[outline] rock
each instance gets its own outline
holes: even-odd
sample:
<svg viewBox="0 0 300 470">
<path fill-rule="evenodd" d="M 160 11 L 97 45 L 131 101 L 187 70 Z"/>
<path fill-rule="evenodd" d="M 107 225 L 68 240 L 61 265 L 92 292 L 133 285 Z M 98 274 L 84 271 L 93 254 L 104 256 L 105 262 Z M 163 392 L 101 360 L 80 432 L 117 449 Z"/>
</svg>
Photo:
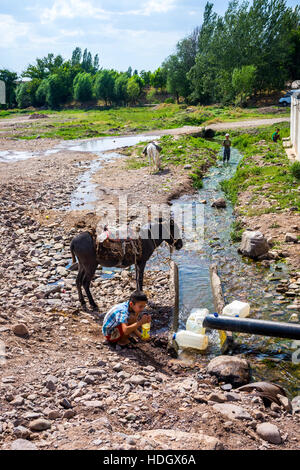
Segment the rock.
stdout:
<svg viewBox="0 0 300 470">
<path fill-rule="evenodd" d="M 73 418 L 76 414 L 77 413 L 73 410 L 70 409 L 66 411 L 65 412 L 63 416 L 63 418 L 68 419 L 69 419 Z"/>
<path fill-rule="evenodd" d="M 16 396 L 10 403 L 15 406 L 20 406 L 24 404 L 24 398 L 21 396 Z"/>
<path fill-rule="evenodd" d="M 212 204 L 211 203 L 211 207 L 222 208 L 226 208 L 226 202 L 224 198 L 220 198 L 215 200 L 214 200 Z"/>
<path fill-rule="evenodd" d="M 12 328 L 13 333 L 17 336 L 29 336 L 29 331 L 26 325 L 24 324 L 15 324 Z"/>
<path fill-rule="evenodd" d="M 27 450 L 38 450 L 38 449 L 35 444 L 27 440 L 23 439 L 18 439 L 14 441 L 13 441 L 10 448 L 12 449 L 10 450 L 22 450 L 20 451 Z"/>
<path fill-rule="evenodd" d="M 84 402 L 84 406 L 86 406 L 88 408 L 103 408 L 103 403 L 101 401 L 97 400 L 89 400 Z"/>
<path fill-rule="evenodd" d="M 269 246 L 267 241 L 264 236 L 260 231 L 251 231 L 247 230 L 243 232 L 241 244 L 238 251 L 243 255 L 255 259 L 262 256 L 267 254 L 269 250 Z"/>
<path fill-rule="evenodd" d="M 118 372 L 122 371 L 123 368 L 121 363 L 118 363 L 114 365 L 113 368 L 114 371 Z"/>
<path fill-rule="evenodd" d="M 48 429 L 51 428 L 51 422 L 42 418 L 39 418 L 35 420 L 31 422 L 30 421 L 29 427 L 31 431 L 43 431 Z"/>
<path fill-rule="evenodd" d="M 244 359 L 237 356 L 227 356 L 224 355 L 213 358 L 208 365 L 207 370 L 209 374 L 215 376 L 218 380 L 223 381 L 230 383 L 234 386 L 238 386 L 243 385 L 249 383 L 250 377 L 250 369 L 248 361 Z"/>
<path fill-rule="evenodd" d="M 191 169 L 192 167 L 192 165 L 188 164 L 184 166 L 184 169 Z"/>
<path fill-rule="evenodd" d="M 63 398 L 60 402 L 60 404 L 63 408 L 68 409 L 72 408 L 72 404 L 70 402 L 67 398 Z"/>
<path fill-rule="evenodd" d="M 280 402 L 282 407 L 289 413 L 292 413 L 293 409 L 291 401 L 287 397 L 280 394 L 278 394 L 277 397 Z"/>
<path fill-rule="evenodd" d="M 56 388 L 57 378 L 53 376 L 48 376 L 45 384 L 46 388 L 50 391 L 55 391 Z"/>
<path fill-rule="evenodd" d="M 249 413 L 240 406 L 232 404 L 226 404 L 228 403 L 221 404 L 217 404 L 213 405 L 213 409 L 218 412 L 230 419 L 241 419 L 252 420 L 252 418 Z"/>
<path fill-rule="evenodd" d="M 220 403 L 224 403 L 226 400 L 223 394 L 213 393 L 211 393 L 207 398 L 208 401 L 212 401 Z"/>
<path fill-rule="evenodd" d="M 143 385 L 146 380 L 145 377 L 144 377 L 140 375 L 134 375 L 129 379 L 127 379 L 125 383 L 129 383 L 135 385 Z"/>
<path fill-rule="evenodd" d="M 294 235 L 290 233 L 286 233 L 285 238 L 285 242 L 289 242 L 298 243 L 298 239 L 297 236 Z"/>
<path fill-rule="evenodd" d="M 266 422 L 257 425 L 256 430 L 257 434 L 264 440 L 270 443 L 275 444 L 280 444 L 282 441 L 280 433 L 276 425 L 273 424 L 268 422 Z"/>
<path fill-rule="evenodd" d="M 293 413 L 300 413 L 300 395 L 299 395 L 295 397 L 294 397 L 291 403 L 292 405 Z"/>
<path fill-rule="evenodd" d="M 220 440 L 202 433 L 201 431 L 197 433 L 187 432 L 171 429 L 157 429 L 144 431 L 135 434 L 134 438 L 140 437 L 145 438 L 148 443 L 152 443 L 160 449 L 177 450 L 223 450 L 224 446 Z"/>
</svg>

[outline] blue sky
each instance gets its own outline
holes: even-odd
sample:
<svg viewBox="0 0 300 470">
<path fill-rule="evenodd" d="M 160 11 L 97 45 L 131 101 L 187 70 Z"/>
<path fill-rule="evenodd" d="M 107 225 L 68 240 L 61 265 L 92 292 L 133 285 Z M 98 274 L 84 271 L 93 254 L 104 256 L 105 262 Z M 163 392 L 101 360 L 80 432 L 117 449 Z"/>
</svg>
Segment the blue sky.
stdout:
<svg viewBox="0 0 300 470">
<path fill-rule="evenodd" d="M 8 68 L 20 73 L 31 63 L 35 62 L 36 57 L 43 57 L 49 53 L 62 54 L 64 58 L 70 58 L 73 49 L 78 46 L 83 49 L 87 47 L 93 54 L 99 53 L 101 66 L 125 71 L 130 64 L 135 69 L 153 70 L 159 66 L 164 58 L 173 52 L 176 42 L 190 32 L 196 26 L 200 25 L 206 0 L 87 0 L 0 0 L 0 68 Z M 216 13 L 223 14 L 229 2 L 217 0 L 214 3 Z M 288 6 L 296 6 L 299 0 L 287 0 Z"/>
</svg>

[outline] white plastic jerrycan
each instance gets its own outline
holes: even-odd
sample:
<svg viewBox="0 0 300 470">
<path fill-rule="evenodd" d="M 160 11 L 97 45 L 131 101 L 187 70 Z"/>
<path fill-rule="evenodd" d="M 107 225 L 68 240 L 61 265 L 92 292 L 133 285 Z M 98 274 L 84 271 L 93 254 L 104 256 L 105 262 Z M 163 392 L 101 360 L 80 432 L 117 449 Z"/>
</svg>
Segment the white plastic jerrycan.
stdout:
<svg viewBox="0 0 300 470">
<path fill-rule="evenodd" d="M 193 309 L 192 309 L 186 323 L 186 330 L 199 334 L 205 334 L 205 328 L 203 328 L 203 321 L 204 319 L 209 313 L 208 309 L 204 308 L 195 308 Z"/>
<path fill-rule="evenodd" d="M 174 334 L 173 338 L 177 343 L 180 349 L 186 349 L 190 348 L 199 350 L 200 351 L 204 351 L 207 349 L 208 345 L 208 338 L 206 335 L 200 334 L 185 330 L 181 330 Z"/>
<path fill-rule="evenodd" d="M 222 311 L 223 315 L 244 318 L 249 316 L 250 312 L 250 305 L 247 303 L 236 300 L 231 303 L 225 306 Z"/>
</svg>

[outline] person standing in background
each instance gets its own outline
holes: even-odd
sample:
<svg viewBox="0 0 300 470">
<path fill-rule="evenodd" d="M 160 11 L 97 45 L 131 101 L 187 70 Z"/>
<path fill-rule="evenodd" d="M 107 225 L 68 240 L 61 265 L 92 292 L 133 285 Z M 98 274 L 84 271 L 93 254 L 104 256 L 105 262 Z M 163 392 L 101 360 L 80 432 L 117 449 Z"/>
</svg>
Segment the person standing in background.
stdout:
<svg viewBox="0 0 300 470">
<path fill-rule="evenodd" d="M 225 139 L 222 144 L 224 149 L 223 154 L 223 163 L 227 162 L 228 163 L 230 159 L 231 149 L 231 142 L 229 138 L 229 134 L 228 133 L 225 135 Z"/>
</svg>

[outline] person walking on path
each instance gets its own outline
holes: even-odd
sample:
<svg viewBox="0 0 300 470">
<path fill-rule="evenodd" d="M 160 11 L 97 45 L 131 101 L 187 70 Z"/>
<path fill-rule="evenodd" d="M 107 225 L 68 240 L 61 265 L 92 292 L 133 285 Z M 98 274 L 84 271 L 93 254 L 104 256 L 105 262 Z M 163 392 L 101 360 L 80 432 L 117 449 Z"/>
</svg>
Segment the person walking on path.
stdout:
<svg viewBox="0 0 300 470">
<path fill-rule="evenodd" d="M 223 154 L 223 163 L 227 162 L 228 163 L 230 159 L 231 149 L 231 142 L 229 138 L 229 134 L 228 133 L 225 135 L 225 139 L 222 144 L 224 149 Z"/>
</svg>

